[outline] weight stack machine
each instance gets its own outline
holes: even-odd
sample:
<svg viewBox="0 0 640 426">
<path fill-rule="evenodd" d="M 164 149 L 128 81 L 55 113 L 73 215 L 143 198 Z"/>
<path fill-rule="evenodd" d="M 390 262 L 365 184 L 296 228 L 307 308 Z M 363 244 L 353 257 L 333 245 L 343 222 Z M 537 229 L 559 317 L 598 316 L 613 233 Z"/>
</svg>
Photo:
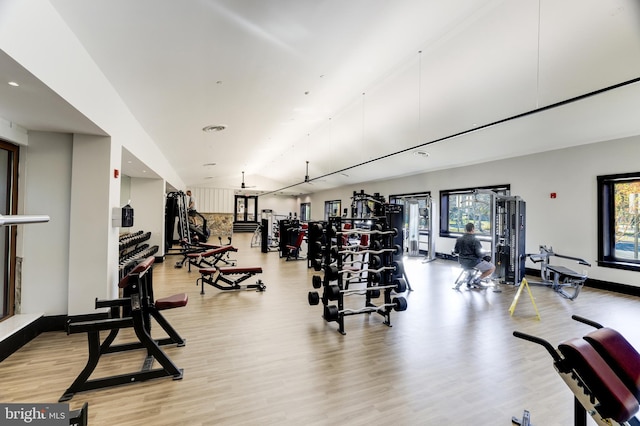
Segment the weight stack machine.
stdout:
<svg viewBox="0 0 640 426">
<path fill-rule="evenodd" d="M 493 256 L 496 267 L 495 275 L 502 283 L 519 285 L 525 274 L 526 249 L 525 245 L 526 223 L 526 203 L 518 196 L 503 196 L 497 195 L 495 199 L 495 208 Z"/>
</svg>

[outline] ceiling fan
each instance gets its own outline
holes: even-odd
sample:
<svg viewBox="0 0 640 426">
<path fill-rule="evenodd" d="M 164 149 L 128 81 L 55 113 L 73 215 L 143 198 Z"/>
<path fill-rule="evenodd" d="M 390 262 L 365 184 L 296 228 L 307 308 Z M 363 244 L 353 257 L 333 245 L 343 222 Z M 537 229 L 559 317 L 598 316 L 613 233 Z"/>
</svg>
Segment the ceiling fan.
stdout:
<svg viewBox="0 0 640 426">
<path fill-rule="evenodd" d="M 325 180 L 321 179 L 315 178 L 312 180 L 310 179 L 309 174 L 309 161 L 306 161 L 306 170 L 304 179 L 304 183 L 306 183 L 312 185 L 313 185 L 313 182 L 325 182 Z"/>
<path fill-rule="evenodd" d="M 242 180 L 240 188 L 242 189 L 253 188 L 256 186 L 248 186 L 245 184 L 245 180 L 244 175 L 245 177 L 245 173 L 246 172 L 242 171 Z"/>
</svg>

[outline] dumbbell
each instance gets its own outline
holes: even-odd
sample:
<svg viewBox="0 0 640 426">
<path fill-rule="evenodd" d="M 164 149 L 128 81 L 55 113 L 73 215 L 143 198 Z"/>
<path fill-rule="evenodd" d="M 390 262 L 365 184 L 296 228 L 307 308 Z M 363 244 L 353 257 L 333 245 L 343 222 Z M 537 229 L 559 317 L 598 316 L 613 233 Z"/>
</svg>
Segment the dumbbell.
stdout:
<svg viewBox="0 0 640 426">
<path fill-rule="evenodd" d="M 392 275 L 397 278 L 401 278 L 404 276 L 404 272 L 403 263 L 400 261 L 393 261 L 390 266 L 393 268 L 392 271 Z"/>
<path fill-rule="evenodd" d="M 308 303 L 313 306 L 319 304 L 320 298 L 319 293 L 315 291 L 312 291 L 308 292 Z"/>
<path fill-rule="evenodd" d="M 315 271 L 321 271 L 322 269 L 322 260 L 320 259 L 312 259 L 311 258 L 310 263 L 312 267 Z"/>
<path fill-rule="evenodd" d="M 322 285 L 322 277 L 318 275 L 314 275 L 312 278 L 312 286 L 317 289 L 319 289 Z"/>
<path fill-rule="evenodd" d="M 368 292 L 371 298 L 376 298 L 380 297 L 380 290 L 392 289 L 397 293 L 404 293 L 407 288 L 407 284 L 405 278 L 399 278 L 394 280 L 392 284 L 388 285 L 376 286 L 359 289 L 349 289 L 341 290 L 338 285 L 333 284 L 325 287 L 324 295 L 329 300 L 337 300 L 341 292 L 345 296 L 353 294 L 362 294 Z"/>
<path fill-rule="evenodd" d="M 339 310 L 337 306 L 333 305 L 324 306 L 323 317 L 328 322 L 333 321 L 337 321 L 341 315 L 348 314 L 355 314 L 375 312 L 392 308 L 394 311 L 403 311 L 407 309 L 407 303 L 405 297 L 392 298 L 392 303 L 375 306 L 370 306 L 359 309 L 347 309 Z"/>
</svg>

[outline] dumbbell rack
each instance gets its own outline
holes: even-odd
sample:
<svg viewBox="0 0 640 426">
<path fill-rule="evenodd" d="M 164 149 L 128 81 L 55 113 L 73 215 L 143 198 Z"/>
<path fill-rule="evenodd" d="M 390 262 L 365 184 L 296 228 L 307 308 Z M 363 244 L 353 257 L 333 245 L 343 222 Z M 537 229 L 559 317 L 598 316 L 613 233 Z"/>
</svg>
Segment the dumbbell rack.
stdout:
<svg viewBox="0 0 640 426">
<path fill-rule="evenodd" d="M 119 237 L 119 278 L 121 279 L 133 269 L 139 261 L 155 254 L 159 248 L 157 245 L 153 246 L 143 243 L 151 238 L 151 232 L 145 232 L 141 230 L 131 233 L 124 234 Z"/>
<path fill-rule="evenodd" d="M 391 327 L 390 311 L 404 311 L 407 307 L 406 299 L 400 296 L 392 298 L 392 292 L 401 293 L 406 291 L 407 284 L 403 277 L 402 263 L 400 259 L 402 248 L 393 244 L 393 238 L 399 230 L 389 228 L 385 217 L 374 218 L 370 229 L 344 229 L 346 223 L 354 224 L 351 218 L 331 217 L 326 225 L 318 222 L 309 225 L 315 229 L 310 232 L 310 245 L 314 244 L 314 251 L 321 250 L 322 256 L 315 255 L 311 260 L 316 271 L 324 270 L 324 278 L 319 275 L 313 275 L 312 284 L 315 289 L 323 288 L 322 298 L 317 291 L 308 292 L 309 305 L 318 305 L 321 299 L 323 306 L 323 318 L 328 322 L 337 322 L 341 334 L 345 334 L 344 318 L 351 315 L 377 313 L 384 317 L 384 324 Z M 364 307 L 359 309 L 345 308 L 344 297 L 357 294 L 365 296 Z M 361 236 L 364 234 L 369 235 L 369 246 L 353 245 L 348 243 L 349 236 Z M 357 262 L 362 264 L 362 270 L 351 267 L 356 262 L 345 260 L 352 257 L 357 253 L 363 257 Z M 366 282 L 366 287 L 355 289 L 348 287 L 351 282 Z M 379 304 L 373 302 L 383 294 L 383 303 Z"/>
</svg>

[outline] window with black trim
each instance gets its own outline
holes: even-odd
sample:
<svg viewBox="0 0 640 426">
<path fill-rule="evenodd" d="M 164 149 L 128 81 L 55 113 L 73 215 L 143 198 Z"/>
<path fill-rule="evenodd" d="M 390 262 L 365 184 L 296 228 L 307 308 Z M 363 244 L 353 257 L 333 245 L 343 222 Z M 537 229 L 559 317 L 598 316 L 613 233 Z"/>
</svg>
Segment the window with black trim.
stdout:
<svg viewBox="0 0 640 426">
<path fill-rule="evenodd" d="M 491 207 L 491 191 L 499 195 L 509 195 L 510 184 L 493 186 L 447 190 L 440 191 L 440 237 L 446 237 L 457 238 L 465 232 L 465 225 L 470 222 L 475 223 L 475 234 L 480 239 L 490 239 L 492 230 L 491 226 L 493 222 L 493 214 Z"/>
<path fill-rule="evenodd" d="M 310 219 L 310 212 L 311 204 L 312 203 L 309 202 L 305 203 L 301 203 L 300 206 L 300 221 L 303 222 L 308 222 Z"/>
<path fill-rule="evenodd" d="M 639 247 L 640 229 L 640 172 L 636 173 L 598 176 L 598 262 L 599 266 L 640 271 Z"/>
<path fill-rule="evenodd" d="M 333 200 L 331 201 L 325 201 L 325 205 L 324 220 L 328 220 L 330 218 L 328 217 L 333 217 L 340 216 L 341 214 L 341 200 Z"/>
</svg>

